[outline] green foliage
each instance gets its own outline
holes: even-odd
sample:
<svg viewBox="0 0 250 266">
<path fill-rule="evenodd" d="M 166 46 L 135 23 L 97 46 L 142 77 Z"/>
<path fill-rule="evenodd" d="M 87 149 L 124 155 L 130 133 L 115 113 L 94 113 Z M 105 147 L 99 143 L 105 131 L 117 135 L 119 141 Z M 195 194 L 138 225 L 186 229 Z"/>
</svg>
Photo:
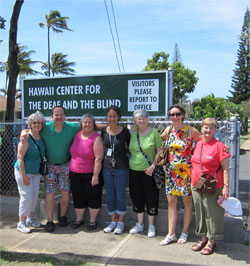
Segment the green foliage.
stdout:
<svg viewBox="0 0 250 266">
<path fill-rule="evenodd" d="M 174 90 L 174 103 L 178 103 L 183 101 L 184 100 L 187 93 L 189 93 L 193 92 L 198 81 L 198 79 L 196 76 L 196 71 L 193 71 L 187 68 L 180 62 L 175 62 L 173 65 L 173 74 L 174 78 L 173 82 Z M 170 66 L 169 61 L 168 63 L 169 54 L 164 52 L 158 52 L 154 54 L 153 53 L 152 59 L 147 60 L 147 64 L 143 71 L 152 71 L 167 70 Z"/>
<path fill-rule="evenodd" d="M 75 71 L 72 67 L 76 65 L 75 64 L 74 62 L 68 62 L 66 58 L 68 56 L 61 53 L 54 53 L 53 55 L 52 53 L 51 64 L 51 72 L 53 76 L 53 78 L 55 74 L 60 75 L 58 74 L 67 75 L 74 75 Z M 43 69 L 41 70 L 45 70 L 45 75 L 48 76 L 48 63 L 44 63 L 41 68 Z"/>
<path fill-rule="evenodd" d="M 238 56 L 238 58 L 236 62 L 236 66 L 234 70 L 234 74 L 232 78 L 232 83 L 231 87 L 235 90 L 229 90 L 233 97 L 228 97 L 231 101 L 237 104 L 249 99 L 250 99 L 250 12 L 248 8 L 247 9 L 245 13 L 243 26 L 239 43 Z"/>
<path fill-rule="evenodd" d="M 144 71 L 152 71 L 167 70 L 170 66 L 169 61 L 168 63 L 169 54 L 164 52 L 158 52 L 153 54 L 152 59 L 148 59 L 147 61 L 147 65 L 146 66 L 143 70 Z"/>
<path fill-rule="evenodd" d="M 63 33 L 63 30 L 73 31 L 67 27 L 67 19 L 68 21 L 69 17 L 62 17 L 59 11 L 55 10 L 51 10 L 47 16 L 47 14 L 45 15 L 46 23 L 39 23 L 39 26 L 42 28 L 47 27 L 48 33 L 48 73 L 47 71 L 49 78 L 51 74 L 50 51 L 50 29 L 55 32 L 58 33 Z"/>
<path fill-rule="evenodd" d="M 181 56 L 177 42 L 175 45 L 173 58 L 171 59 L 173 59 L 172 64 L 176 63 L 177 62 L 182 62 Z"/>
<path fill-rule="evenodd" d="M 196 72 L 184 67 L 184 66 L 181 62 L 177 62 L 173 64 L 173 71 L 174 75 L 173 79 L 174 87 L 174 103 L 182 102 L 184 99 L 186 94 L 189 93 L 193 92 L 198 81 L 198 79 L 196 76 Z"/>
<path fill-rule="evenodd" d="M 0 15 L 0 29 L 5 29 L 5 24 L 6 20 L 2 17 Z"/>
<path fill-rule="evenodd" d="M 191 118 L 195 120 L 201 120 L 208 117 L 212 117 L 215 118 L 219 120 L 229 120 L 231 116 L 236 116 L 241 122 L 243 119 L 243 111 L 242 107 L 227 100 L 223 98 L 217 97 L 217 98 L 212 94 L 195 101 L 192 105 L 193 105 L 193 113 L 191 114 Z"/>
</svg>

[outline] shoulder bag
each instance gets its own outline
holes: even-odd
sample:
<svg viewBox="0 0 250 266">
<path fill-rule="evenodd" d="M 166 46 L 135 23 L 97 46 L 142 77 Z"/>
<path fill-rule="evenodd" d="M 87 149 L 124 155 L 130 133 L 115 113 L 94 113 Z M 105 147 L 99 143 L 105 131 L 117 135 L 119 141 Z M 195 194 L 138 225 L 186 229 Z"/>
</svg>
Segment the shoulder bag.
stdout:
<svg viewBox="0 0 250 266">
<path fill-rule="evenodd" d="M 46 158 L 44 157 L 43 159 L 41 152 L 41 150 L 39 146 L 31 134 L 29 134 L 29 135 L 34 143 L 37 147 L 39 151 L 41 159 L 40 167 L 39 169 L 39 173 L 42 175 L 47 175 L 48 173 L 48 162 Z"/>
<path fill-rule="evenodd" d="M 153 173 L 153 176 L 157 189 L 159 189 L 165 185 L 165 173 L 162 166 L 156 166 Z M 139 133 L 137 129 L 137 143 L 140 150 L 140 151 L 143 155 L 147 161 L 150 167 L 152 163 L 150 160 L 142 149 L 140 143 L 139 137 Z"/>
<path fill-rule="evenodd" d="M 214 176 L 208 173 L 203 173 L 202 164 L 202 156 L 203 144 L 202 142 L 200 154 L 200 158 L 201 174 L 197 182 L 196 187 L 195 186 L 196 191 L 206 194 L 214 194 L 216 191 L 216 184 L 218 181 L 216 177 L 216 176 L 219 171 L 221 167 L 221 165 L 220 164 Z"/>
<path fill-rule="evenodd" d="M 167 163 L 169 159 L 168 144 L 168 142 L 171 130 L 173 126 L 168 130 L 168 131 L 166 140 L 165 140 L 163 149 L 158 152 L 155 157 L 155 160 L 154 161 L 156 166 L 165 166 Z"/>
</svg>

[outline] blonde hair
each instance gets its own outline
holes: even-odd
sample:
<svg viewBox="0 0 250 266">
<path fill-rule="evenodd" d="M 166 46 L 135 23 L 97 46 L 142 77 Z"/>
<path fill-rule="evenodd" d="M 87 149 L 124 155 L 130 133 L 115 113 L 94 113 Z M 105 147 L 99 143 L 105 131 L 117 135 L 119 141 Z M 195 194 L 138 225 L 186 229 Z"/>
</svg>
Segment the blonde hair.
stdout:
<svg viewBox="0 0 250 266">
<path fill-rule="evenodd" d="M 216 130 L 217 126 L 217 120 L 213 118 L 206 118 L 202 120 L 201 128 L 202 127 L 205 125 L 213 125 Z"/>
</svg>

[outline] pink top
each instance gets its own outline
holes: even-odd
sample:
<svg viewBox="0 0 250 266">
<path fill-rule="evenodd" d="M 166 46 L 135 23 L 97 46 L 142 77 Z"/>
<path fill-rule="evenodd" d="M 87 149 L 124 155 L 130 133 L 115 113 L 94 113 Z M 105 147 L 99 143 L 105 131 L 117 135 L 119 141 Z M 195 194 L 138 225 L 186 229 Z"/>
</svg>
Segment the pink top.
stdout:
<svg viewBox="0 0 250 266">
<path fill-rule="evenodd" d="M 91 173 L 93 172 L 95 157 L 93 147 L 96 137 L 100 135 L 96 131 L 89 139 L 83 140 L 81 137 L 81 132 L 83 131 L 79 131 L 74 138 L 73 143 L 70 149 L 71 157 L 70 166 L 69 164 L 70 171 L 78 173 Z"/>
<path fill-rule="evenodd" d="M 213 175 L 215 175 L 216 172 L 221 162 L 222 161 L 226 158 L 232 156 L 228 153 L 224 151 L 225 145 L 220 141 L 219 141 L 215 138 L 212 139 L 212 140 L 208 142 L 204 142 L 205 141 L 201 140 L 196 144 L 194 152 L 191 158 L 192 166 L 192 173 L 191 177 L 192 181 L 192 186 L 194 186 L 195 187 L 200 175 L 201 175 L 200 158 L 201 145 L 203 142 L 202 158 L 202 165 L 203 173 L 209 173 Z M 218 181 L 216 187 L 223 187 L 223 172 L 222 167 L 217 174 L 216 177 Z"/>
</svg>

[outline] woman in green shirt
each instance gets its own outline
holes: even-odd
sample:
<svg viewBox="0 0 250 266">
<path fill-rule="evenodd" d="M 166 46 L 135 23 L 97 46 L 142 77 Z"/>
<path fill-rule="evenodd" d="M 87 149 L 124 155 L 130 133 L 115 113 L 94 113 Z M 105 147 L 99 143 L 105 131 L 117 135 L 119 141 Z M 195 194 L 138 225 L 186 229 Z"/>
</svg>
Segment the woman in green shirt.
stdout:
<svg viewBox="0 0 250 266">
<path fill-rule="evenodd" d="M 157 188 L 154 179 L 152 175 L 155 167 L 153 163 L 156 153 L 161 149 L 162 144 L 162 140 L 157 130 L 149 127 L 148 123 L 149 115 L 145 110 L 136 110 L 133 114 L 137 130 L 132 133 L 129 148 L 131 155 L 129 163 L 130 169 L 130 180 L 129 182 L 130 194 L 133 204 L 133 209 L 137 214 L 138 221 L 134 227 L 130 231 L 131 234 L 136 234 L 144 230 L 144 223 L 143 225 L 145 205 L 147 210 L 149 226 L 148 229 L 148 237 L 155 237 L 155 233 L 154 218 L 158 213 L 159 190 Z M 149 160 L 152 164 L 149 166 Z"/>
</svg>

